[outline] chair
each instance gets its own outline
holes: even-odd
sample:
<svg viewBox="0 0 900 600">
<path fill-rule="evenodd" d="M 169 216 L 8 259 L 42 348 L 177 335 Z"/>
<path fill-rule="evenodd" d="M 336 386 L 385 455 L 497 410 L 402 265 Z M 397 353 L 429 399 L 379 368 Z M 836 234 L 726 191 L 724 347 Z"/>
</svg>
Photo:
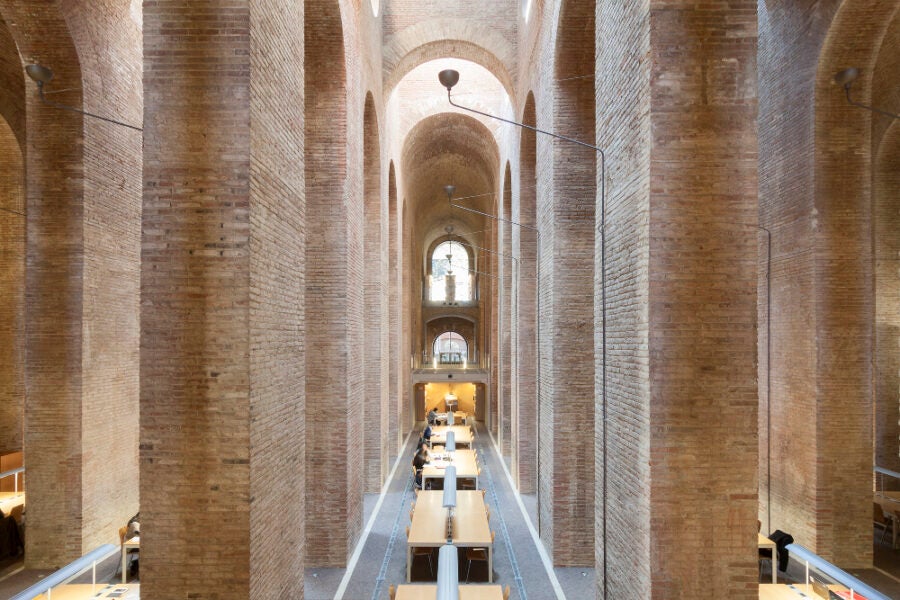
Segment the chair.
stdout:
<svg viewBox="0 0 900 600">
<path fill-rule="evenodd" d="M 413 547 L 413 560 L 414 562 L 416 557 L 423 556 L 427 557 L 430 571 L 432 577 L 434 577 L 434 572 L 432 560 L 433 552 L 433 548 L 423 547 Z M 407 525 L 406 530 L 407 540 L 409 537 L 410 529 Z"/>
<path fill-rule="evenodd" d="M 881 528 L 883 532 L 880 542 L 882 544 L 889 529 L 893 529 L 893 519 L 887 518 L 882 506 L 877 502 L 873 502 L 873 521 L 876 528 Z"/>
<path fill-rule="evenodd" d="M 503 600 L 509 600 L 510 596 L 511 590 L 509 585 L 506 585 L 503 591 Z"/>
<path fill-rule="evenodd" d="M 394 585 L 390 585 L 388 591 L 389 596 L 389 600 L 395 600 L 396 594 L 396 588 Z"/>
<path fill-rule="evenodd" d="M 466 576 L 466 581 L 468 584 L 472 562 L 478 561 L 483 562 L 487 565 L 488 563 L 488 548 L 467 548 L 466 551 L 467 569 Z M 491 538 L 492 545 L 495 539 L 496 532 L 492 530 L 491 534 Z"/>
<path fill-rule="evenodd" d="M 422 489 L 422 486 L 419 472 L 416 469 L 414 465 L 411 465 L 414 485 L 414 489 L 418 491 Z"/>
<path fill-rule="evenodd" d="M 462 478 L 459 480 L 460 490 L 473 490 L 473 491 L 477 489 L 476 484 L 477 478 Z M 480 466 L 477 470 L 477 475 L 480 476 L 481 472 Z"/>
</svg>

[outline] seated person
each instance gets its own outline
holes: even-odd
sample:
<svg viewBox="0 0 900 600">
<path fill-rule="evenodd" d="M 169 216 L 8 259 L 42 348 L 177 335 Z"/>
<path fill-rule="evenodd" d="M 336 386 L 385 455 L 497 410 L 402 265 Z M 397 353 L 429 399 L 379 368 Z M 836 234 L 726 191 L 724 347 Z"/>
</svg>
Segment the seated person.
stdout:
<svg viewBox="0 0 900 600">
<path fill-rule="evenodd" d="M 430 425 L 434 425 L 436 421 L 437 417 L 437 413 L 435 409 L 433 407 L 429 412 L 427 416 L 427 424 Z"/>
<path fill-rule="evenodd" d="M 126 541 L 140 535 L 140 514 L 139 512 L 128 521 L 128 522 L 124 539 Z M 135 558 L 130 563 L 129 571 L 131 576 L 136 576 L 139 572 L 139 558 Z M 130 555 L 134 555 L 138 553 L 138 549 L 132 549 L 128 551 Z"/>
<path fill-rule="evenodd" d="M 0 559 L 10 557 L 18 556 L 24 549 L 24 545 L 20 536 L 18 525 L 13 517 L 5 514 L 0 510 Z"/>
<path fill-rule="evenodd" d="M 427 444 L 423 443 L 418 449 L 413 459 L 412 463 L 415 470 L 415 487 L 422 488 L 422 471 L 426 463 L 428 463 L 430 459 L 428 453 Z"/>
<path fill-rule="evenodd" d="M 432 429 L 430 424 L 427 424 L 425 429 L 423 432 L 422 436 L 422 440 L 430 445 L 430 441 L 432 434 Z"/>
</svg>

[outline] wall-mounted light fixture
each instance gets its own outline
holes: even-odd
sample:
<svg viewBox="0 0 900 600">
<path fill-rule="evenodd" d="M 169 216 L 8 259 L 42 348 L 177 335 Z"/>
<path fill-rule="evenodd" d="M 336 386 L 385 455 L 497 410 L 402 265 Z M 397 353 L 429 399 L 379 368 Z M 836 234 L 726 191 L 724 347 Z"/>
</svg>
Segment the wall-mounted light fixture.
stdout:
<svg viewBox="0 0 900 600">
<path fill-rule="evenodd" d="M 117 120 L 98 115 L 70 106 L 46 99 L 44 93 L 44 85 L 52 79 L 53 73 L 50 68 L 35 63 L 25 66 L 26 74 L 36 83 L 38 88 L 40 99 L 44 104 L 98 119 L 114 124 L 138 131 L 143 131 L 141 127 L 134 126 Z"/>
<path fill-rule="evenodd" d="M 895 119 L 900 118 L 900 115 L 883 110 L 854 101 L 851 96 L 851 87 L 853 83 L 859 76 L 859 71 L 856 67 L 851 67 L 838 72 L 834 75 L 833 79 L 836 84 L 843 86 L 848 103 L 854 106 L 866 109 L 873 112 Z"/>
</svg>

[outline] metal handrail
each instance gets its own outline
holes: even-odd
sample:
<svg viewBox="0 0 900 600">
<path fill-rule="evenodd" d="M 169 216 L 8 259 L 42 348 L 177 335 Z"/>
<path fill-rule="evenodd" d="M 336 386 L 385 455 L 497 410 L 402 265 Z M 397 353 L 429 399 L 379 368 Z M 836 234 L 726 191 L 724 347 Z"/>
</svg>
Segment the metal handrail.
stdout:
<svg viewBox="0 0 900 600">
<path fill-rule="evenodd" d="M 874 473 L 881 475 L 878 480 L 880 481 L 880 488 L 881 494 L 879 495 L 884 495 L 884 476 L 886 475 L 900 480 L 900 473 L 892 470 L 877 466 L 872 469 Z M 876 487 L 876 492 L 878 491 L 878 487 Z"/>
</svg>

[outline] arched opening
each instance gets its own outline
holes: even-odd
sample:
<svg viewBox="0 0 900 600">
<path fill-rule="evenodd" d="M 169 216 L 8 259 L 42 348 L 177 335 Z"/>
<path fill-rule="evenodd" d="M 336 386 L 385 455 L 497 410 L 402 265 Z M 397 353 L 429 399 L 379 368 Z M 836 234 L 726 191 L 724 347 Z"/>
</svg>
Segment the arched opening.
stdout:
<svg viewBox="0 0 900 600">
<path fill-rule="evenodd" d="M 403 410 L 402 397 L 398 377 L 403 371 L 406 353 L 402 347 L 400 329 L 402 320 L 401 291 L 401 276 L 403 265 L 402 256 L 399 251 L 400 246 L 399 233 L 399 220 L 396 175 L 393 161 L 390 161 L 388 172 L 388 257 L 387 261 L 388 277 L 388 343 L 389 353 L 388 378 L 389 424 L 390 455 L 393 456 L 402 443 L 402 432 L 400 416 Z"/>
<path fill-rule="evenodd" d="M 3 291 L 0 295 L 0 457 L 21 451 L 23 447 L 25 387 L 24 335 L 25 267 L 25 224 L 24 163 L 21 149 L 15 135 L 6 120 L 0 117 L 0 163 L 3 167 L 0 171 L 0 287 Z M 0 492 L 14 491 L 11 477 L 0 481 Z"/>
<path fill-rule="evenodd" d="M 361 362 L 347 359 L 351 355 L 349 344 L 364 341 L 348 332 L 348 323 L 359 325 L 362 314 L 349 300 L 360 298 L 359 288 L 363 285 L 361 262 L 357 258 L 351 270 L 347 201 L 351 193 L 347 179 L 348 122 L 344 39 L 340 3 L 334 0 L 306 0 L 304 12 L 306 222 L 308 226 L 306 257 L 306 346 L 314 350 L 306 354 L 306 409 L 308 414 L 318 415 L 317 426 L 306 429 L 306 536 L 307 566 L 344 567 L 355 539 L 361 530 L 363 481 L 359 464 L 363 462 L 362 444 L 345 445 L 346 439 L 362 439 L 363 407 L 360 385 L 363 380 Z M 335 468 L 330 458 L 337 446 L 346 446 L 348 450 L 340 468 Z M 333 523 L 344 523 L 347 530 L 336 531 Z"/>
<path fill-rule="evenodd" d="M 512 211 L 512 186 L 510 165 L 508 161 L 503 174 L 502 196 L 500 217 L 505 220 L 499 222 L 499 230 L 500 242 L 496 256 L 499 276 L 499 335 L 500 349 L 499 356 L 500 362 L 498 386 L 498 395 L 500 414 L 499 440 L 502 452 L 508 457 L 511 450 L 512 428 L 512 414 L 515 401 L 512 375 L 514 367 L 513 352 L 515 322 L 514 318 L 513 287 L 513 261 L 509 258 L 512 254 L 512 230 L 517 228 L 508 221 L 514 221 Z"/>
<path fill-rule="evenodd" d="M 455 331 L 447 331 L 436 337 L 433 344 L 433 354 L 439 365 L 465 365 L 468 361 L 468 344 L 465 338 L 459 333 Z"/>
<path fill-rule="evenodd" d="M 517 433 L 516 438 L 517 449 L 516 474 L 520 493 L 534 493 L 537 483 L 537 384 L 536 329 L 537 313 L 536 296 L 537 274 L 537 236 L 533 228 L 536 227 L 536 198 L 537 194 L 536 163 L 537 149 L 535 131 L 522 129 L 520 143 L 518 222 L 523 226 L 513 230 L 513 253 L 519 259 L 517 336 Z M 536 127 L 535 101 L 533 93 L 528 93 L 522 118 L 524 124 Z"/>
<path fill-rule="evenodd" d="M 388 471 L 389 417 L 386 372 L 389 353 L 384 328 L 387 317 L 386 241 L 383 229 L 381 190 L 379 126 L 373 96 L 368 92 L 365 101 L 363 119 L 363 155 L 364 263 L 363 277 L 364 283 L 364 332 L 363 355 L 366 396 L 364 403 L 364 417 L 366 425 L 363 429 L 363 438 L 365 446 L 365 488 L 367 492 L 379 491 Z M 380 448 L 380 452 L 374 452 L 371 448 Z"/>
<path fill-rule="evenodd" d="M 552 552 L 555 565 L 594 565 L 594 452 L 582 452 L 580 439 L 594 439 L 594 351 L 583 344 L 584 332 L 594 330 L 594 253 L 596 186 L 596 155 L 579 146 L 555 141 L 552 146 L 553 192 L 550 198 L 542 199 L 537 210 L 541 237 L 540 323 L 539 408 L 540 455 L 539 518 L 541 538 Z M 595 3 L 567 1 L 562 6 L 556 38 L 554 118 L 553 130 L 576 139 L 595 140 L 594 79 L 581 76 L 594 71 L 594 41 Z M 578 438 L 559 434 L 570 428 L 580 431 Z M 564 496 L 554 491 L 567 490 Z"/>
<path fill-rule="evenodd" d="M 472 259 L 470 248 L 451 236 L 437 244 L 431 252 L 428 270 L 428 296 L 430 301 L 451 304 L 468 303 L 474 301 L 474 263 Z"/>
</svg>

